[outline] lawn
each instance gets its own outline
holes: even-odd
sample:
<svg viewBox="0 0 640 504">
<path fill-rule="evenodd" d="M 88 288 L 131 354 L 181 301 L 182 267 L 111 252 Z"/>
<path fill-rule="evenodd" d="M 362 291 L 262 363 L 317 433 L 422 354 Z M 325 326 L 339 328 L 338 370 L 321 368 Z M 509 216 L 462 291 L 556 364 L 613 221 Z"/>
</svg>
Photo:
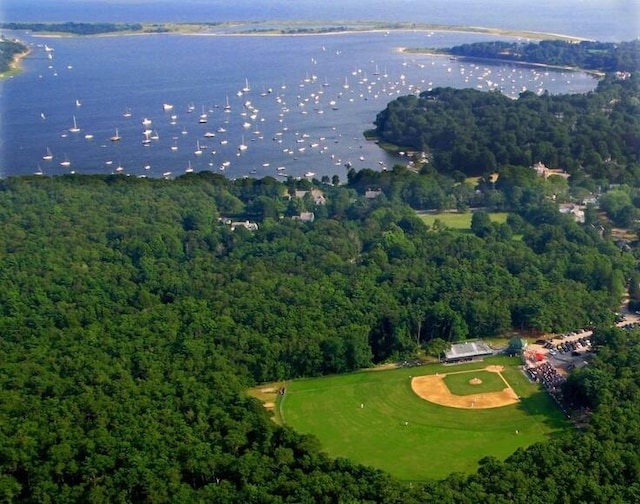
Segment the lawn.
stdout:
<svg viewBox="0 0 640 504">
<path fill-rule="evenodd" d="M 294 381 L 288 384 L 286 395 L 280 400 L 278 409 L 282 421 L 300 432 L 313 434 L 318 437 L 324 450 L 331 456 L 348 458 L 353 461 L 380 468 L 404 480 L 420 481 L 442 478 L 455 471 L 471 472 L 476 470 L 478 460 L 488 455 L 504 459 L 518 448 L 529 446 L 569 427 L 565 418 L 545 393 L 527 380 L 517 368 L 518 359 L 495 357 L 482 362 L 458 366 L 432 365 L 386 371 L 367 371 L 344 375 Z M 411 376 L 481 369 L 489 364 L 505 365 L 503 375 L 522 399 L 517 405 L 481 410 L 464 410 L 439 406 L 421 399 L 411 390 Z"/>
<path fill-rule="evenodd" d="M 419 216 L 424 223 L 431 227 L 437 219 L 448 228 L 464 230 L 470 230 L 471 226 L 472 212 L 461 213 L 451 212 L 446 212 L 442 213 L 437 213 L 419 214 Z M 506 222 L 508 213 L 504 212 L 491 212 L 489 215 L 492 222 L 502 223 Z"/>
</svg>

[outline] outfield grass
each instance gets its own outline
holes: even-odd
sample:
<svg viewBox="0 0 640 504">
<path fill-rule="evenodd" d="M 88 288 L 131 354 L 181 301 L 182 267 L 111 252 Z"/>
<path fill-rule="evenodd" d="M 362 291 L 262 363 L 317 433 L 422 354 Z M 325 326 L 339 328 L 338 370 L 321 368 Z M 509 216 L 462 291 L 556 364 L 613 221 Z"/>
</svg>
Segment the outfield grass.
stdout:
<svg viewBox="0 0 640 504">
<path fill-rule="evenodd" d="M 471 226 L 472 212 L 460 213 L 446 212 L 442 213 L 418 214 L 423 222 L 429 226 L 432 226 L 436 219 L 440 220 L 443 224 L 449 228 L 464 230 L 470 230 Z M 492 222 L 505 223 L 509 214 L 505 212 L 491 212 L 489 215 Z"/>
<path fill-rule="evenodd" d="M 401 479 L 419 481 L 442 478 L 453 472 L 471 472 L 476 470 L 478 460 L 488 455 L 504 459 L 518 448 L 529 446 L 569 427 L 566 419 L 548 396 L 536 384 L 531 384 L 517 368 L 518 359 L 495 357 L 482 362 L 458 366 L 433 365 L 376 372 L 366 372 L 297 381 L 288 384 L 286 394 L 278 406 L 282 421 L 300 432 L 313 434 L 318 437 L 324 450 L 331 456 L 348 458 L 354 461 L 383 469 Z M 411 389 L 411 376 L 485 368 L 489 364 L 506 365 L 503 375 L 522 399 L 517 405 L 481 410 L 463 410 L 435 405 L 419 398 Z"/>
</svg>

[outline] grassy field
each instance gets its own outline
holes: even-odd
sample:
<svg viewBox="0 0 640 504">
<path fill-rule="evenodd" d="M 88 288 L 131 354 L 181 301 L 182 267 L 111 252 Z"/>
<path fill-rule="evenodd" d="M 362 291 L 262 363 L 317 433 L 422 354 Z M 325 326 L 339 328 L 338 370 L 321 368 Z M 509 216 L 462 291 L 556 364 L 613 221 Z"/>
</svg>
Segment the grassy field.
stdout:
<svg viewBox="0 0 640 504">
<path fill-rule="evenodd" d="M 495 357 L 482 362 L 457 366 L 434 365 L 375 372 L 365 371 L 351 374 L 295 381 L 287 385 L 286 395 L 280 401 L 278 409 L 280 420 L 300 432 L 313 434 L 319 438 L 324 450 L 331 456 L 348 458 L 356 462 L 378 467 L 404 480 L 420 481 L 442 478 L 455 471 L 471 472 L 476 470 L 478 460 L 489 454 L 504 459 L 518 448 L 531 445 L 567 428 L 569 424 L 556 406 L 538 386 L 530 383 L 517 367 L 518 359 Z M 498 364 L 506 366 L 502 374 L 522 399 L 517 405 L 481 410 L 463 410 L 435 405 L 419 398 L 412 390 L 410 384 L 411 376 L 481 369 L 489 364 Z"/>
<path fill-rule="evenodd" d="M 469 230 L 471 226 L 472 212 L 461 213 L 449 212 L 439 213 L 419 214 L 419 216 L 423 222 L 429 226 L 432 226 L 436 219 L 437 219 L 449 228 L 464 230 Z M 502 223 L 506 222 L 508 213 L 504 212 L 491 212 L 489 215 L 492 222 Z"/>
</svg>

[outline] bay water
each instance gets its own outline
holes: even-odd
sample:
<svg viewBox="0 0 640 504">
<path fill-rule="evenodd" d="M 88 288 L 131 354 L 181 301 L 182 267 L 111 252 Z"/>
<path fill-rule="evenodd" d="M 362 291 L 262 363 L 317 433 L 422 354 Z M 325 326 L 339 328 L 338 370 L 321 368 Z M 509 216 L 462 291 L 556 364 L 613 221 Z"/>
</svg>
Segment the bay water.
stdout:
<svg viewBox="0 0 640 504">
<path fill-rule="evenodd" d="M 230 176 L 338 176 L 344 179 L 347 167 L 384 169 L 407 160 L 387 153 L 363 137 L 363 131 L 372 127 L 376 116 L 395 97 L 443 86 L 498 90 L 513 98 L 525 90 L 541 93 L 589 92 L 597 83 L 589 74 L 511 65 L 468 62 L 437 56 L 404 53 L 399 48 L 444 47 L 469 42 L 511 38 L 460 32 L 384 31 L 317 35 L 189 35 L 167 34 L 95 37 L 43 38 L 31 33 L 4 33 L 22 39 L 33 51 L 23 62 L 24 72 L 0 83 L 0 175 L 120 172 L 137 176 L 175 176 L 188 171 L 210 170 Z M 630 3 L 612 1 L 572 0 L 544 8 L 537 2 L 471 2 L 434 0 L 428 4 L 407 0 L 362 3 L 351 0 L 324 7 L 307 0 L 296 2 L 206 2 L 192 0 L 182 3 L 138 0 L 115 2 L 72 0 L 37 0 L 5 0 L 2 7 L 3 19 L 14 21 L 192 21 L 246 19 L 359 19 L 406 20 L 457 25 L 471 25 L 558 32 L 606 40 L 636 33 Z"/>
</svg>

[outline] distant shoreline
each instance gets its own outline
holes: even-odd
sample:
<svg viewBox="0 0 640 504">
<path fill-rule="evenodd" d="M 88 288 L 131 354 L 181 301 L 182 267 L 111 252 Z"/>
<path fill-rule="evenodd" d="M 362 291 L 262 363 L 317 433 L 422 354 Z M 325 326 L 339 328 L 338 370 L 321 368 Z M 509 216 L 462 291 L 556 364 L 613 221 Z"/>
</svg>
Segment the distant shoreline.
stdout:
<svg viewBox="0 0 640 504">
<path fill-rule="evenodd" d="M 587 69 L 579 67 L 575 67 L 543 63 L 514 60 L 508 59 L 465 56 L 456 55 L 445 52 L 437 52 L 427 49 L 400 47 L 398 51 L 404 53 L 440 57 L 447 57 L 454 60 L 484 62 L 494 64 L 499 63 L 555 70 L 574 72 L 582 72 L 586 74 L 592 75 L 597 78 L 601 78 L 605 76 L 605 72 L 598 70 Z"/>
<path fill-rule="evenodd" d="M 329 24 L 307 23 L 291 21 L 284 22 L 280 26 L 278 21 L 260 23 L 252 22 L 235 23 L 231 22 L 221 24 L 187 23 L 145 24 L 142 31 L 116 31 L 97 34 L 85 35 L 68 32 L 43 31 L 39 32 L 31 31 L 32 36 L 46 38 L 59 38 L 72 36 L 83 37 L 89 36 L 94 37 L 140 35 L 151 35 L 176 34 L 202 36 L 304 36 L 341 35 L 363 33 L 420 32 L 447 32 L 472 33 L 520 38 L 535 40 L 556 39 L 568 41 L 582 41 L 590 39 L 570 35 L 533 31 L 492 28 L 473 26 L 441 25 L 398 23 L 387 25 L 380 23 L 351 22 L 342 24 L 338 21 Z"/>
<path fill-rule="evenodd" d="M 88 35 L 58 32 L 31 32 L 33 37 L 44 38 L 89 37 L 116 37 L 129 36 L 178 35 L 204 37 L 292 37 L 331 36 L 374 33 L 405 33 L 409 32 L 424 33 L 446 32 L 457 33 L 470 33 L 518 38 L 532 40 L 547 40 L 552 39 L 568 41 L 584 41 L 589 39 L 574 36 L 552 33 L 471 26 L 443 25 L 388 25 L 372 23 L 366 25 L 357 23 L 343 26 L 333 26 L 313 24 L 302 24 L 293 22 L 278 28 L 260 29 L 261 23 L 226 23 L 218 25 L 187 23 L 144 25 L 145 29 L 141 31 L 118 31 Z M 399 52 L 435 56 L 446 56 L 458 59 L 504 63 L 525 66 L 531 66 L 550 69 L 572 71 L 581 71 L 599 77 L 603 76 L 602 72 L 579 68 L 496 58 L 473 58 L 451 55 L 446 52 L 435 51 L 430 49 L 399 47 L 394 50 Z M 277 24 L 264 22 L 263 26 Z"/>
</svg>

